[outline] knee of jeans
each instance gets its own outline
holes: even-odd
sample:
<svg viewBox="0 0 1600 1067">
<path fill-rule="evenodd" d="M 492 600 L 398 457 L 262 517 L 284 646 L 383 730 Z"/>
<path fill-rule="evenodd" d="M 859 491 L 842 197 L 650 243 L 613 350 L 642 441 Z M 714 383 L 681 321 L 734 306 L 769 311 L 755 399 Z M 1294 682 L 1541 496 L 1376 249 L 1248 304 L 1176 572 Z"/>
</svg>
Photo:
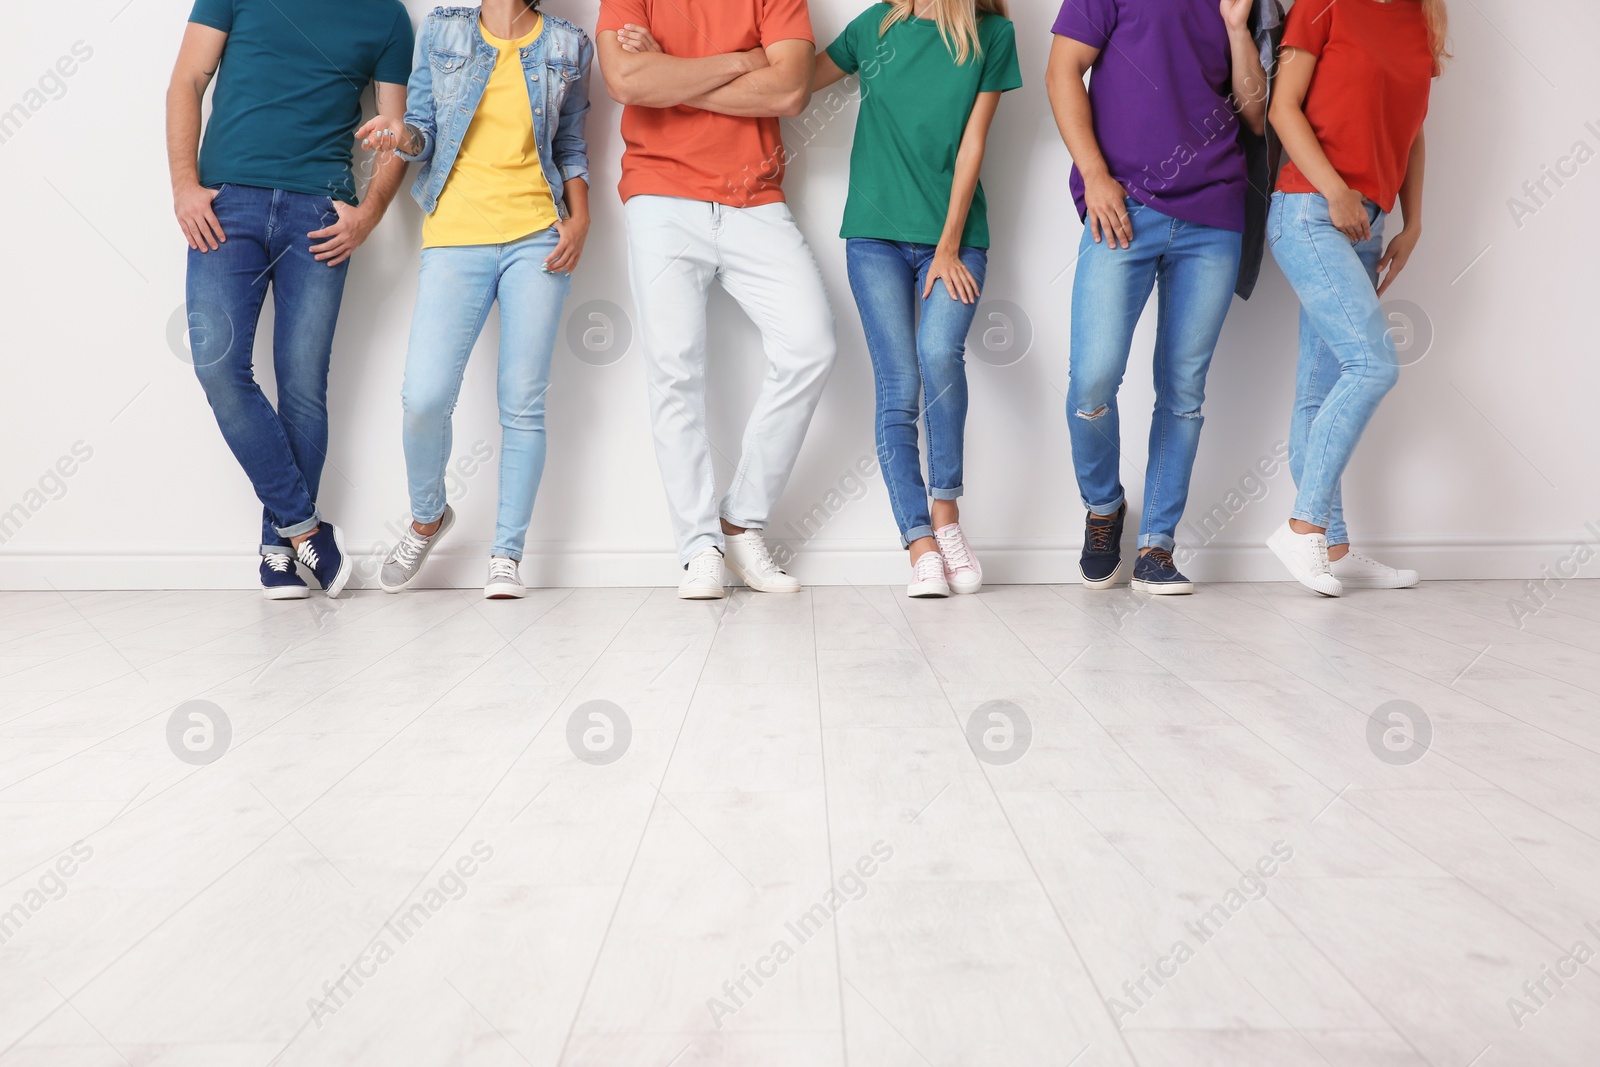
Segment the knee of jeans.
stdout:
<svg viewBox="0 0 1600 1067">
<path fill-rule="evenodd" d="M 546 410 L 543 391 L 525 403 L 503 403 L 500 407 L 500 425 L 506 429 L 522 431 L 533 431 L 544 430 Z"/>
<path fill-rule="evenodd" d="M 402 407 L 406 421 L 435 419 L 448 416 L 453 412 L 454 398 L 444 389 L 408 384 L 402 389 Z"/>
<path fill-rule="evenodd" d="M 1093 421 L 1103 418 L 1110 412 L 1109 404 L 1080 400 L 1075 402 L 1069 402 L 1074 417 L 1088 421 Z"/>
</svg>

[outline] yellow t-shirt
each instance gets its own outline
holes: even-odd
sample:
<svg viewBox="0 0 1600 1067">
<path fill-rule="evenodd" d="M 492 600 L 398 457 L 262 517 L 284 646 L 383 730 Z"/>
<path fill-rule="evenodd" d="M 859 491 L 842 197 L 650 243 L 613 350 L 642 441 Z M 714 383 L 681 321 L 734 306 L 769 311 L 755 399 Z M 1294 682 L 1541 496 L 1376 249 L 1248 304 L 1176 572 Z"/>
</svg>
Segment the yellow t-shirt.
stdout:
<svg viewBox="0 0 1600 1067">
<path fill-rule="evenodd" d="M 481 29 L 485 40 L 499 52 L 496 63 L 434 212 L 424 220 L 423 247 L 501 244 L 512 242 L 552 226 L 558 217 L 550 188 L 541 167 L 529 94 L 519 52 L 536 39 L 544 27 L 541 15 L 530 33 L 515 41 L 502 40 Z"/>
</svg>

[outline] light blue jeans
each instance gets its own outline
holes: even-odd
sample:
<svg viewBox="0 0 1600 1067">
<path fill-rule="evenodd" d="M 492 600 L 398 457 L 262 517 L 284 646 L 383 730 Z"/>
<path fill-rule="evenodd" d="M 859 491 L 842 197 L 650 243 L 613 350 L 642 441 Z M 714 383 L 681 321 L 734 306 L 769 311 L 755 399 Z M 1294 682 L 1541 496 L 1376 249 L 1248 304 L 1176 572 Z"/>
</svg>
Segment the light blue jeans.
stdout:
<svg viewBox="0 0 1600 1067">
<path fill-rule="evenodd" d="M 848 277 L 861 317 L 876 382 L 876 447 L 903 547 L 933 534 L 929 498 L 954 501 L 963 493 L 964 430 L 968 404 L 964 346 L 977 306 L 952 298 L 941 278 L 927 298 L 921 297 L 936 248 L 932 245 L 853 238 L 846 241 Z M 981 289 L 986 275 L 987 250 L 963 246 L 958 255 Z M 928 446 L 929 485 L 923 481 L 917 424 L 920 407 Z"/>
<path fill-rule="evenodd" d="M 1084 507 L 1097 514 L 1113 514 L 1126 499 L 1120 476 L 1121 451 L 1117 393 L 1126 371 L 1135 327 L 1159 280 L 1157 332 L 1153 362 L 1156 399 L 1150 433 L 1139 547 L 1175 548 L 1175 533 L 1185 507 L 1202 427 L 1205 378 L 1233 297 L 1241 254 L 1242 234 L 1230 230 L 1181 221 L 1129 198 L 1125 201 L 1134 233 L 1130 248 L 1094 242 L 1089 226 L 1084 229 L 1074 283 L 1067 413 L 1076 475 Z"/>
<path fill-rule="evenodd" d="M 403 386 L 404 446 L 413 519 L 425 525 L 441 518 L 445 507 L 446 468 L 452 447 L 452 419 L 468 361 L 492 305 L 499 299 L 501 332 L 497 384 L 502 435 L 497 521 L 493 553 L 520 561 L 546 456 L 545 403 L 551 357 L 571 276 L 544 271 L 542 263 L 557 245 L 558 232 L 552 228 L 504 245 L 424 248 Z"/>
<path fill-rule="evenodd" d="M 1268 233 L 1273 255 L 1302 302 L 1296 391 L 1290 429 L 1290 468 L 1298 491 L 1291 517 L 1326 529 L 1329 545 L 1348 544 L 1349 537 L 1342 510 L 1340 480 L 1358 441 L 1380 402 L 1398 381 L 1398 360 L 1376 292 L 1378 262 L 1382 253 L 1386 213 L 1368 201 L 1371 237 L 1355 244 L 1331 223 L 1327 199 L 1319 194 L 1273 194 Z"/>
</svg>

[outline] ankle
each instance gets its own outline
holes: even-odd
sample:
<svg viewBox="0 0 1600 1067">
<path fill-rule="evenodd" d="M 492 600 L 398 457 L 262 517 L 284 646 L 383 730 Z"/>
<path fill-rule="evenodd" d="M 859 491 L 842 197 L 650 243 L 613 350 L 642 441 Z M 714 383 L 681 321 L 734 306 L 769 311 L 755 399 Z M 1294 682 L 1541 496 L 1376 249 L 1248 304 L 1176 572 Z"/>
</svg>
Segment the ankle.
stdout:
<svg viewBox="0 0 1600 1067">
<path fill-rule="evenodd" d="M 295 535 L 290 538 L 291 547 L 297 549 L 304 541 L 308 540 L 320 531 L 320 524 L 319 526 L 303 534 Z"/>
<path fill-rule="evenodd" d="M 1289 526 L 1292 532 L 1300 535 L 1313 534 L 1326 534 L 1326 528 L 1316 526 L 1298 519 L 1292 518 L 1289 521 Z"/>
<path fill-rule="evenodd" d="M 933 537 L 922 537 L 912 542 L 908 549 L 910 559 L 913 566 L 923 555 L 939 551 L 937 542 Z"/>
<path fill-rule="evenodd" d="M 437 533 L 442 524 L 442 518 L 427 524 L 418 523 L 413 519 L 412 526 L 413 531 L 424 537 L 430 537 Z"/>
<path fill-rule="evenodd" d="M 1330 562 L 1335 562 L 1341 559 L 1349 553 L 1351 547 L 1347 544 L 1328 545 L 1328 555 Z"/>
<path fill-rule="evenodd" d="M 747 532 L 747 528 L 736 526 L 732 524 L 725 519 L 720 519 L 721 530 L 725 536 L 738 536 Z"/>
</svg>

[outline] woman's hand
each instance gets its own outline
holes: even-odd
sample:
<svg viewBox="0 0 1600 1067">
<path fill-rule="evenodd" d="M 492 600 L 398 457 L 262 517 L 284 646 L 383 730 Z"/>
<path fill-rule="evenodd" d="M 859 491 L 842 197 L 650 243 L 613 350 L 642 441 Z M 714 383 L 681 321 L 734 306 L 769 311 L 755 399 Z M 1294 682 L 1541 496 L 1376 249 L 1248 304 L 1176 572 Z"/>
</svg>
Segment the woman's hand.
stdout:
<svg viewBox="0 0 1600 1067">
<path fill-rule="evenodd" d="M 1370 221 L 1363 194 L 1357 190 L 1346 188 L 1341 192 L 1327 197 L 1331 223 L 1353 242 L 1359 243 L 1371 239 Z"/>
<path fill-rule="evenodd" d="M 212 203 L 219 191 L 196 184 L 192 184 L 174 191 L 174 209 L 176 217 L 191 249 L 201 252 L 215 251 L 226 238 L 224 231 L 213 210 Z"/>
<path fill-rule="evenodd" d="M 1085 179 L 1085 207 L 1094 242 L 1100 243 L 1103 237 L 1109 248 L 1126 248 L 1131 246 L 1133 235 L 1131 220 L 1126 209 L 1127 192 L 1119 182 L 1108 173 Z"/>
<path fill-rule="evenodd" d="M 1383 277 L 1377 289 L 1377 295 L 1381 297 L 1400 274 L 1408 262 L 1421 236 L 1420 228 L 1407 226 L 1391 240 L 1377 266 L 1377 270 Z"/>
<path fill-rule="evenodd" d="M 617 37 L 624 50 L 637 53 L 654 52 L 664 51 L 645 27 L 627 23 L 623 28 L 617 31 Z"/>
<path fill-rule="evenodd" d="M 356 136 L 364 149 L 376 152 L 392 152 L 404 148 L 407 138 L 404 123 L 398 119 L 387 119 L 378 115 L 356 130 Z"/>
<path fill-rule="evenodd" d="M 590 223 L 589 215 L 570 215 L 566 220 L 559 220 L 555 223 L 559 236 L 558 245 L 543 263 L 547 271 L 570 274 L 574 271 L 582 256 Z"/>
<path fill-rule="evenodd" d="M 922 298 L 926 299 L 931 295 L 936 280 L 942 279 L 952 299 L 957 299 L 967 304 L 976 303 L 980 293 L 980 288 L 976 280 L 959 257 L 959 249 L 940 244 L 928 269 Z"/>
</svg>

